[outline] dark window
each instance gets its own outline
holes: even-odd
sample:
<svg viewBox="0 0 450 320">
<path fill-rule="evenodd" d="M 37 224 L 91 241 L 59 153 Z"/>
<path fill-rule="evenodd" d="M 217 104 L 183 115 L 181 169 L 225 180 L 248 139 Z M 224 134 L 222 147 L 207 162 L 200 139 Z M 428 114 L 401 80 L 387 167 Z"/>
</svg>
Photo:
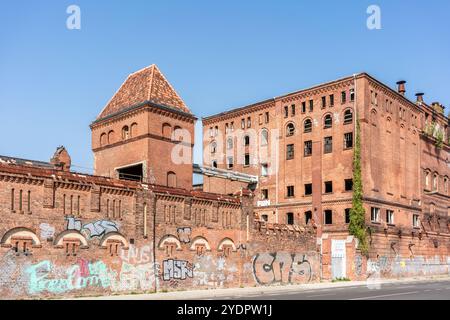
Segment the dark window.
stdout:
<svg viewBox="0 0 450 320">
<path fill-rule="evenodd" d="M 351 179 L 345 179 L 345 191 L 352 191 L 353 189 L 353 180 Z"/>
<path fill-rule="evenodd" d="M 214 160 L 212 162 L 212 166 L 213 168 L 217 168 L 218 167 L 217 162 L 218 161 Z"/>
<path fill-rule="evenodd" d="M 228 157 L 227 160 L 227 167 L 228 169 L 232 169 L 233 167 L 233 157 Z"/>
<path fill-rule="evenodd" d="M 325 193 L 331 193 L 333 192 L 333 188 L 332 181 L 326 181 L 325 184 Z"/>
<path fill-rule="evenodd" d="M 294 214 L 292 212 L 288 212 L 290 213 L 287 213 L 287 224 L 289 225 L 293 225 L 294 223 Z"/>
<path fill-rule="evenodd" d="M 268 123 L 269 121 L 269 112 L 266 112 L 265 115 L 265 123 Z"/>
<path fill-rule="evenodd" d="M 302 113 L 305 113 L 306 111 L 306 102 L 302 102 Z"/>
<path fill-rule="evenodd" d="M 330 105 L 331 107 L 334 106 L 334 94 L 331 94 L 329 97 L 330 101 Z"/>
<path fill-rule="evenodd" d="M 312 195 L 312 184 L 306 184 L 304 185 L 305 187 L 305 195 Z"/>
<path fill-rule="evenodd" d="M 245 154 L 245 157 L 244 166 L 249 166 L 250 164 L 250 156 L 249 154 Z"/>
<path fill-rule="evenodd" d="M 295 127 L 293 123 L 289 123 L 286 128 L 286 136 L 293 136 L 295 132 Z"/>
<path fill-rule="evenodd" d="M 322 108 L 326 108 L 326 98 L 324 95 L 322 98 Z"/>
<path fill-rule="evenodd" d="M 262 189 L 261 192 L 261 199 L 264 200 L 268 199 L 268 189 Z"/>
<path fill-rule="evenodd" d="M 341 93 L 341 103 L 346 103 L 346 98 L 347 100 L 346 93 L 345 91 L 344 91 L 342 92 Z"/>
<path fill-rule="evenodd" d="M 287 160 L 294 159 L 294 144 L 289 144 L 288 146 L 287 144 L 286 154 L 286 158 Z"/>
<path fill-rule="evenodd" d="M 324 121 L 324 127 L 325 129 L 333 127 L 332 126 L 332 116 L 329 114 L 325 116 Z"/>
<path fill-rule="evenodd" d="M 346 209 L 345 210 L 345 223 L 348 224 L 350 223 L 350 210 L 352 210 L 348 208 Z"/>
<path fill-rule="evenodd" d="M 329 225 L 332 224 L 332 210 L 325 210 L 324 212 L 324 216 L 325 224 Z"/>
<path fill-rule="evenodd" d="M 244 144 L 245 146 L 249 146 L 250 144 L 250 137 L 249 136 L 245 136 L 244 139 Z"/>
<path fill-rule="evenodd" d="M 355 97 L 355 90 L 354 89 L 350 89 L 350 101 L 354 101 Z"/>
<path fill-rule="evenodd" d="M 312 218 L 312 212 L 310 211 L 306 211 L 305 214 L 305 224 L 308 224 L 309 222 Z"/>
<path fill-rule="evenodd" d="M 344 124 L 348 124 L 352 123 L 353 117 L 352 111 L 348 109 L 344 113 Z"/>
<path fill-rule="evenodd" d="M 349 149 L 353 147 L 353 133 L 351 132 L 349 133 L 345 133 L 344 136 L 344 147 L 345 149 Z"/>
<path fill-rule="evenodd" d="M 312 142 L 311 140 L 309 141 L 305 141 L 304 146 L 304 156 L 310 156 L 312 153 Z"/>
<path fill-rule="evenodd" d="M 312 112 L 313 112 L 314 106 L 314 101 L 313 100 L 309 100 L 309 111 Z"/>
<path fill-rule="evenodd" d="M 284 116 L 287 117 L 288 117 L 288 112 L 289 114 L 288 107 L 289 106 L 285 106 L 284 109 Z"/>
<path fill-rule="evenodd" d="M 261 217 L 263 221 L 267 222 L 268 220 L 268 215 L 267 214 L 263 214 Z"/>
<path fill-rule="evenodd" d="M 295 111 L 296 106 L 295 105 L 291 105 L 291 115 L 294 116 L 295 116 L 295 115 L 296 109 Z"/>
<path fill-rule="evenodd" d="M 304 133 L 308 133 L 312 131 L 312 123 L 311 119 L 306 119 L 304 122 Z"/>
<path fill-rule="evenodd" d="M 324 140 L 324 153 L 331 153 L 332 151 L 332 137 L 325 137 Z"/>
<path fill-rule="evenodd" d="M 287 186 L 287 197 L 293 197 L 295 196 L 294 191 L 294 186 Z"/>
</svg>

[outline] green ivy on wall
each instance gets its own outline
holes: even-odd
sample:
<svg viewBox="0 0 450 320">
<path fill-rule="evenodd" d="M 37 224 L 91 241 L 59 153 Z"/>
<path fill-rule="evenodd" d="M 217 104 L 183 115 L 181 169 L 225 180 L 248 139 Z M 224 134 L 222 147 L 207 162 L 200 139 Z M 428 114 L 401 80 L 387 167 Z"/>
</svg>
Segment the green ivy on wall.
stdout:
<svg viewBox="0 0 450 320">
<path fill-rule="evenodd" d="M 362 184 L 361 161 L 361 150 L 360 127 L 359 119 L 356 123 L 356 134 L 353 163 L 353 191 L 352 208 L 350 211 L 350 215 L 349 232 L 358 239 L 359 244 L 358 247 L 364 255 L 368 255 L 368 249 L 367 232 L 365 222 L 365 210 L 363 204 L 363 189 Z"/>
</svg>

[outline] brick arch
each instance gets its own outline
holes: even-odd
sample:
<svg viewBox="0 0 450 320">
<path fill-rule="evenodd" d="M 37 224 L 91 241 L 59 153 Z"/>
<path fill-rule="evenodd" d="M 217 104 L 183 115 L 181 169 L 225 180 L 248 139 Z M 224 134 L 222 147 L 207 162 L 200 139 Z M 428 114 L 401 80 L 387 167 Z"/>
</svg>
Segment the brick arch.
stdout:
<svg viewBox="0 0 450 320">
<path fill-rule="evenodd" d="M 117 241 L 121 242 L 121 243 L 125 250 L 126 249 L 129 247 L 128 242 L 124 236 L 121 233 L 117 232 L 109 232 L 103 236 L 99 243 L 100 247 L 105 247 L 108 241 L 112 240 L 113 241 Z"/>
<path fill-rule="evenodd" d="M 171 139 L 172 133 L 172 125 L 166 122 L 167 123 L 163 123 L 162 128 L 162 135 L 164 138 Z"/>
<path fill-rule="evenodd" d="M 111 130 L 108 132 L 107 143 L 110 144 L 112 143 L 115 142 L 115 134 L 114 130 Z"/>
<path fill-rule="evenodd" d="M 260 129 L 259 133 L 260 141 L 260 145 L 262 145 L 263 146 L 268 144 L 269 138 L 269 132 L 267 128 L 264 127 Z M 265 137 L 263 137 L 263 134 L 265 134 Z"/>
<path fill-rule="evenodd" d="M 166 234 L 168 235 L 163 236 L 160 241 L 157 247 L 159 248 L 157 249 L 164 249 L 164 245 L 167 243 L 175 243 L 176 247 L 176 250 L 182 250 L 181 243 L 177 237 L 171 234 Z"/>
<path fill-rule="evenodd" d="M 83 234 L 76 230 L 68 230 L 61 232 L 55 239 L 53 244 L 56 246 L 60 246 L 62 245 L 64 240 L 79 240 L 82 245 L 84 246 L 88 246 L 88 244 L 87 240 Z"/>
<path fill-rule="evenodd" d="M 41 245 L 41 243 L 37 235 L 31 230 L 27 228 L 23 227 L 18 227 L 9 230 L 5 233 L 0 241 L 0 244 L 5 245 L 9 245 L 11 244 L 11 240 L 13 237 L 28 238 L 32 240 L 33 245 Z"/>
<path fill-rule="evenodd" d="M 104 131 L 102 134 L 101 132 L 100 139 L 100 146 L 103 146 L 107 144 L 107 135 Z"/>
<path fill-rule="evenodd" d="M 226 245 L 230 245 L 232 247 L 233 251 L 237 251 L 237 250 L 236 246 L 234 242 L 231 238 L 225 237 L 227 238 L 222 239 L 219 244 L 218 247 L 218 251 L 219 251 L 223 250 L 223 246 Z"/>
<path fill-rule="evenodd" d="M 294 121 L 290 121 L 285 124 L 285 135 L 287 136 L 291 136 L 295 135 L 296 129 L 296 125 Z M 292 132 L 289 131 L 293 130 L 292 131 Z"/>
<path fill-rule="evenodd" d="M 346 107 L 342 112 L 342 116 L 343 122 L 344 124 L 348 124 L 353 123 L 354 119 L 354 112 L 353 108 L 349 107 Z M 346 120 L 346 116 L 347 114 L 351 114 L 351 121 Z"/>
<path fill-rule="evenodd" d="M 207 239 L 201 236 L 196 236 L 192 241 L 192 245 L 190 246 L 190 250 L 192 251 L 196 250 L 196 245 L 205 245 L 207 251 L 211 251 L 211 248 Z"/>
<path fill-rule="evenodd" d="M 138 124 L 135 122 L 133 122 L 130 127 L 130 137 L 134 137 L 137 136 L 137 132 Z"/>
<path fill-rule="evenodd" d="M 313 128 L 313 119 L 310 117 L 308 117 L 304 119 L 303 124 L 303 132 L 306 133 L 312 132 Z M 310 125 L 310 129 L 306 129 L 306 124 L 309 120 Z"/>
</svg>

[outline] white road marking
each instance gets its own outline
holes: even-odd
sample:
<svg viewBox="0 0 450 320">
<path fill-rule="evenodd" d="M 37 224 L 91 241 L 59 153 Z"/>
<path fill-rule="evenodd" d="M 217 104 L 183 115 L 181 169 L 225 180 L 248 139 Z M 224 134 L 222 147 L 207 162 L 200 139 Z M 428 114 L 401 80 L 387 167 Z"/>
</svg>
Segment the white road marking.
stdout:
<svg viewBox="0 0 450 320">
<path fill-rule="evenodd" d="M 412 292 L 407 292 L 391 294 L 382 295 L 374 296 L 363 297 L 350 299 L 348 300 L 362 300 L 378 298 L 394 296 L 404 295 L 408 295 L 417 293 L 420 291 L 410 291 Z"/>
</svg>

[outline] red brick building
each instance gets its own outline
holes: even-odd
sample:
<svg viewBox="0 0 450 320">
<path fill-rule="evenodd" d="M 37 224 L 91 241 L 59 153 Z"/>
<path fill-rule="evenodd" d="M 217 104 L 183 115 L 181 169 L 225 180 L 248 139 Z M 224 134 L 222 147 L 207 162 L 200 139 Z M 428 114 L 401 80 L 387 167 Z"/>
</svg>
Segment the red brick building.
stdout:
<svg viewBox="0 0 450 320">
<path fill-rule="evenodd" d="M 54 296 L 72 296 L 155 291 L 185 288 L 212 288 L 263 285 L 277 283 L 302 283 L 319 280 L 320 276 L 320 265 L 314 229 L 295 226 L 262 224 L 254 219 L 252 193 L 245 189 L 239 189 L 231 195 L 194 190 L 192 186 L 192 144 L 195 118 L 156 66 L 152 65 L 129 76 L 92 125 L 92 147 L 95 157 L 95 176 L 71 171 L 71 159 L 65 147 L 59 147 L 49 162 L 37 161 L 0 156 L 0 292 L 2 298 L 40 298 Z M 276 268 L 277 264 L 282 264 L 285 268 Z"/>
<path fill-rule="evenodd" d="M 261 221 L 304 226 L 311 223 L 317 226 L 318 244 L 321 250 L 323 277 L 357 277 L 368 272 L 381 272 L 387 275 L 417 274 L 428 269 L 427 259 L 433 259 L 429 264 L 448 270 L 449 228 L 449 120 L 444 114 L 444 108 L 438 102 L 429 107 L 423 100 L 423 94 L 418 94 L 416 103 L 405 98 L 405 81 L 399 81 L 397 90 L 393 90 L 367 74 L 362 73 L 208 117 L 203 118 L 205 165 L 223 170 L 233 170 L 257 176 L 259 181 L 255 191 L 255 212 Z M 348 233 L 349 213 L 352 203 L 353 170 L 352 165 L 356 118 L 361 124 L 361 159 L 366 220 L 370 237 L 371 249 L 366 271 L 361 255 L 355 250 L 356 242 Z M 204 179 L 204 191 L 230 193 L 244 184 L 234 181 L 212 176 Z M 379 267 L 381 259 L 383 268 Z"/>
<path fill-rule="evenodd" d="M 404 83 L 400 83 L 398 93 L 366 74 L 360 74 L 203 119 L 205 130 L 205 166 L 192 165 L 192 155 L 195 117 L 156 66 L 152 65 L 130 75 L 92 124 L 92 147 L 95 158 L 95 175 L 71 172 L 71 159 L 65 147 L 59 147 L 49 162 L 0 156 L 0 293 L 3 298 L 32 298 L 108 294 L 196 288 L 211 288 L 300 283 L 345 276 L 354 279 L 366 279 L 375 275 L 391 276 L 449 274 L 449 166 L 448 121 L 440 104 L 427 105 L 419 93 L 417 102 L 412 102 L 404 97 Z M 348 210 L 352 204 L 353 156 L 356 118 L 361 126 L 364 203 L 370 240 L 370 253 L 367 258 L 359 253 L 355 239 L 348 234 Z M 203 190 L 192 186 L 193 170 L 205 175 Z"/>
</svg>

